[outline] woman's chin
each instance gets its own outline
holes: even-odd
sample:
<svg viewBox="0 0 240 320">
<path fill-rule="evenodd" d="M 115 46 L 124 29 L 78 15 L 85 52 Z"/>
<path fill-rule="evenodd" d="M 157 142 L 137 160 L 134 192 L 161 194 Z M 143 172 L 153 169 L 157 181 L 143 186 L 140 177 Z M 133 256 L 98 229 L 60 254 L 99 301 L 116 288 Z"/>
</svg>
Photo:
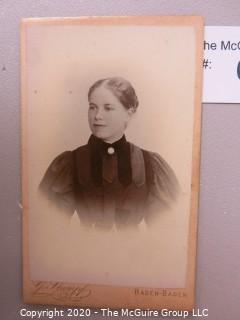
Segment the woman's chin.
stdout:
<svg viewBox="0 0 240 320">
<path fill-rule="evenodd" d="M 98 132 L 93 132 L 93 135 L 98 138 L 104 141 L 107 139 L 109 138 L 107 137 L 105 137 L 107 136 L 102 133 Z"/>
</svg>

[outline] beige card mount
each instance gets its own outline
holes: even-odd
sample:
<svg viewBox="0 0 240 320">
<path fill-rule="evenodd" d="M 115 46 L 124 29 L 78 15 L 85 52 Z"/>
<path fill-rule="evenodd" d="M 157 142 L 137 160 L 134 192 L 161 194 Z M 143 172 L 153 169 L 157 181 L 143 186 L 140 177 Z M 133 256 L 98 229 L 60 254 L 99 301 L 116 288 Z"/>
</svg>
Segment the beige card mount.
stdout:
<svg viewBox="0 0 240 320">
<path fill-rule="evenodd" d="M 191 310 L 194 305 L 200 149 L 202 71 L 203 36 L 203 18 L 191 16 L 154 17 L 90 17 L 68 18 L 37 18 L 23 19 L 21 27 L 22 133 L 23 244 L 23 295 L 25 303 L 94 307 L 158 309 L 162 308 Z"/>
</svg>

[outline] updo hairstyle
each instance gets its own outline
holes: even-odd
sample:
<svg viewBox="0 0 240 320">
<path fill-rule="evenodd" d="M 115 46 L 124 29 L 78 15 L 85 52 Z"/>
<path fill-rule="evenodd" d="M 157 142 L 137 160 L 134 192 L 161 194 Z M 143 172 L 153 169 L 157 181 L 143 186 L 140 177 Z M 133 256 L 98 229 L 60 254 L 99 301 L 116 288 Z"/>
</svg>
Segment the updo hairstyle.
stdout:
<svg viewBox="0 0 240 320">
<path fill-rule="evenodd" d="M 133 112 L 135 112 L 139 104 L 137 96 L 134 89 L 129 81 L 125 80 L 124 78 L 118 77 L 110 77 L 112 78 L 107 78 L 96 81 L 90 88 L 88 94 L 88 99 L 89 99 L 94 90 L 101 86 L 103 86 L 111 91 L 118 99 L 126 109 L 128 109 L 132 108 Z"/>
</svg>

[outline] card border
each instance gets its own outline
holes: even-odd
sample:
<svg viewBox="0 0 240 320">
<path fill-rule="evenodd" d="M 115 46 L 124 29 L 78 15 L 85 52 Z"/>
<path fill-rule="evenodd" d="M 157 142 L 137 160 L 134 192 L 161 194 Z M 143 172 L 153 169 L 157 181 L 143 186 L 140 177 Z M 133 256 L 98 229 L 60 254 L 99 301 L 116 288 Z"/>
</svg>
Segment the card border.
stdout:
<svg viewBox="0 0 240 320">
<path fill-rule="evenodd" d="M 92 307 L 130 308 L 155 309 L 167 308 L 173 310 L 192 310 L 195 302 L 195 284 L 196 264 L 197 230 L 199 195 L 200 167 L 201 112 L 203 69 L 202 71 L 203 48 L 203 31 L 204 27 L 203 18 L 198 16 L 135 16 L 109 17 L 105 16 L 99 17 L 92 17 L 42 18 L 33 18 L 23 19 L 21 23 L 21 108 L 22 178 L 23 220 L 23 297 L 24 303 L 41 304 L 47 304 Z M 150 288 L 144 288 L 109 286 L 100 285 L 56 282 L 32 281 L 30 279 L 29 242 L 29 216 L 28 193 L 27 149 L 28 143 L 27 120 L 28 111 L 27 98 L 27 78 L 26 69 L 27 65 L 26 40 L 26 32 L 28 27 L 35 24 L 42 25 L 107 25 L 111 26 L 116 25 L 143 25 L 192 26 L 195 31 L 196 54 L 195 93 L 192 165 L 191 207 L 188 236 L 188 255 L 186 284 L 186 288 Z"/>
</svg>

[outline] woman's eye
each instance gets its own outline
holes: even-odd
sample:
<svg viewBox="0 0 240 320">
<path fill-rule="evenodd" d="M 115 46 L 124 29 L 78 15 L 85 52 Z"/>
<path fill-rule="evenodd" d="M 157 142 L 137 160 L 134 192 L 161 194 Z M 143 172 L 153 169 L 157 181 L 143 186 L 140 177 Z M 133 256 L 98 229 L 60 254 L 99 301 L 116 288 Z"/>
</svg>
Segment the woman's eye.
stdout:
<svg viewBox="0 0 240 320">
<path fill-rule="evenodd" d="M 105 105 L 105 107 L 104 107 L 106 111 L 110 111 L 115 109 L 110 105 Z"/>
<path fill-rule="evenodd" d="M 93 105 L 89 105 L 89 109 L 91 110 L 95 110 L 96 108 L 97 107 Z"/>
</svg>

